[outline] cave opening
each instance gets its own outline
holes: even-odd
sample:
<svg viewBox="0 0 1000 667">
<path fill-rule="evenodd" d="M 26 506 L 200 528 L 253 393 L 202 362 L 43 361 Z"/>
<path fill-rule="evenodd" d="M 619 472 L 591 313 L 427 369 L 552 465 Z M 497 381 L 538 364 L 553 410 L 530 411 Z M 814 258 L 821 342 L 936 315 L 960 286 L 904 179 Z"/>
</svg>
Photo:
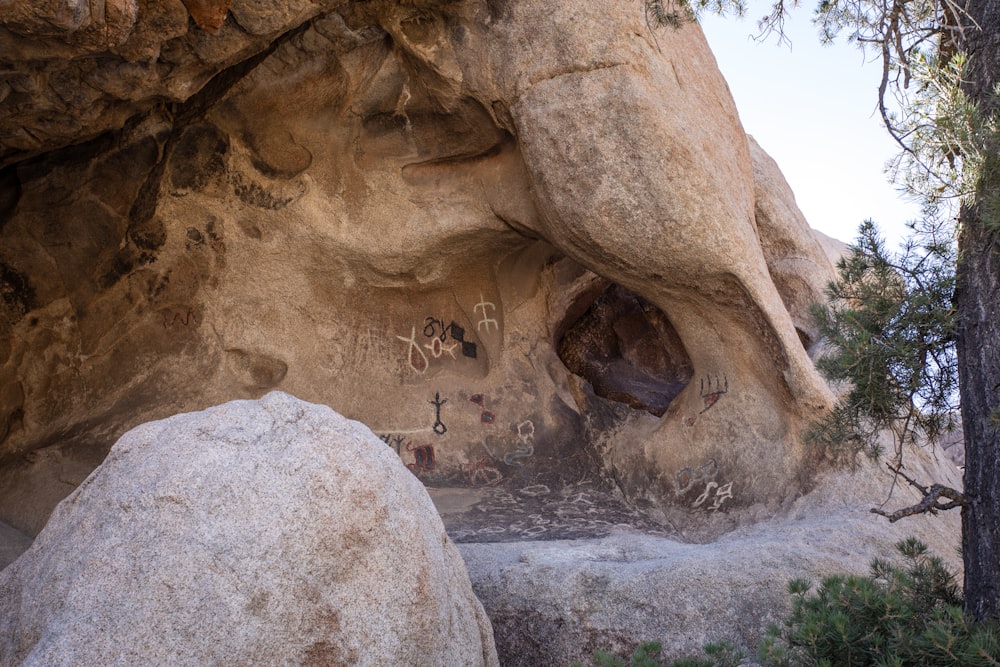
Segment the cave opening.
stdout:
<svg viewBox="0 0 1000 667">
<path fill-rule="evenodd" d="M 574 319 L 568 314 L 557 343 L 558 356 L 569 370 L 590 383 L 596 395 L 662 417 L 670 403 L 687 385 L 693 377 L 692 362 L 679 336 L 665 314 L 648 300 L 616 284 L 609 284 L 603 291 L 582 298 L 593 299 L 588 308 L 579 303 L 568 312 L 583 313 Z"/>
</svg>

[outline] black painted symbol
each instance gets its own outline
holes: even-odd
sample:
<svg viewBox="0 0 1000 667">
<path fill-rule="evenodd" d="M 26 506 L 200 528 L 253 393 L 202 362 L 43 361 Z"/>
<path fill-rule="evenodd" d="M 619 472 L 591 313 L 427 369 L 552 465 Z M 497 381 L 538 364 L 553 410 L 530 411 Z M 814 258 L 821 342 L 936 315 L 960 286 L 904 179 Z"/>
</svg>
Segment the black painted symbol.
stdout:
<svg viewBox="0 0 1000 667">
<path fill-rule="evenodd" d="M 431 317 L 427 317 L 425 320 L 425 325 L 423 331 L 425 337 L 438 337 L 440 341 L 445 342 L 447 335 L 447 329 L 442 320 Z M 440 333 L 438 333 L 438 329 L 440 329 Z"/>
<path fill-rule="evenodd" d="M 413 453 L 415 462 L 406 466 L 415 473 L 421 471 L 433 471 L 436 467 L 436 462 L 434 449 L 432 445 L 422 445 L 414 447 L 411 442 L 407 442 L 406 446 L 406 450 Z"/>
<path fill-rule="evenodd" d="M 446 341 L 449 335 L 455 341 L 460 344 L 463 356 L 475 359 L 477 356 L 477 347 L 476 343 L 465 340 L 465 329 L 452 320 L 449 325 L 445 325 L 443 319 L 431 317 L 426 317 L 423 332 L 424 336 L 428 338 L 437 338 L 440 342 L 438 349 Z M 428 346 L 433 351 L 434 347 Z M 440 357 L 440 353 L 434 355 Z M 450 351 L 449 347 L 446 351 Z"/>
<path fill-rule="evenodd" d="M 433 430 L 436 434 L 441 435 L 448 431 L 441 419 L 441 408 L 447 401 L 447 399 L 441 399 L 438 391 L 437 393 L 436 391 L 434 400 L 428 402 L 435 406 L 436 420 L 433 426 Z"/>
<path fill-rule="evenodd" d="M 452 321 L 447 329 L 454 340 L 460 343 L 463 356 L 473 358 L 477 358 L 477 347 L 475 343 L 464 340 L 465 332 L 463 327 Z"/>
<path fill-rule="evenodd" d="M 394 448 L 397 454 L 401 454 L 401 446 L 405 439 L 403 436 L 401 436 L 390 434 L 384 434 L 379 436 L 381 440 L 392 448 Z"/>
<path fill-rule="evenodd" d="M 701 396 L 704 402 L 704 408 L 699 414 L 706 412 L 716 404 L 723 394 L 728 393 L 728 378 L 724 376 L 724 384 L 717 377 L 713 386 L 712 378 L 708 377 L 707 392 L 705 379 L 701 379 Z"/>
</svg>

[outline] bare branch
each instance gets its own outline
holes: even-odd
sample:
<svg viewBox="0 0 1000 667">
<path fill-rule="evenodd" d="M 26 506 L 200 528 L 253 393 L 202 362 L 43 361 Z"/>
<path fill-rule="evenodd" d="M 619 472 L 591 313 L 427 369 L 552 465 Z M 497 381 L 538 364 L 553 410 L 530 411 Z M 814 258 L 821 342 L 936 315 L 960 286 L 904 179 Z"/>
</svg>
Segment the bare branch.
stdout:
<svg viewBox="0 0 1000 667">
<path fill-rule="evenodd" d="M 901 477 L 911 485 L 925 495 L 929 494 L 929 489 L 918 483 L 913 479 L 907 475 L 898 467 L 894 467 L 887 462 L 886 467 L 897 476 Z"/>
<path fill-rule="evenodd" d="M 964 494 L 950 487 L 938 484 L 932 484 L 929 488 L 922 485 L 904 473 L 900 468 L 887 464 L 888 468 L 897 476 L 901 477 L 925 496 L 919 503 L 890 513 L 877 508 L 871 508 L 871 512 L 888 518 L 890 522 L 894 522 L 905 517 L 925 513 L 933 513 L 967 505 L 968 501 Z M 939 500 L 943 497 L 952 501 L 943 503 Z"/>
</svg>

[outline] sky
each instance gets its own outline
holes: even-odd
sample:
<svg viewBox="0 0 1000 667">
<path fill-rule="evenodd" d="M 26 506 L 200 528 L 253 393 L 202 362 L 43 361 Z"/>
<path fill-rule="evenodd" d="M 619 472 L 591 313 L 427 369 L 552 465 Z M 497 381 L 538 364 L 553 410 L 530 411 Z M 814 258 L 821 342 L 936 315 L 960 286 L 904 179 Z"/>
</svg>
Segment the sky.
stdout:
<svg viewBox="0 0 1000 667">
<path fill-rule="evenodd" d="M 828 235 L 850 243 L 856 236 L 858 225 L 867 218 L 875 220 L 893 246 L 905 235 L 905 222 L 917 217 L 919 207 L 901 197 L 885 175 L 884 164 L 898 152 L 883 126 L 876 107 L 880 65 L 854 46 L 841 41 L 829 46 L 821 45 L 816 27 L 811 22 L 812 4 L 793 9 L 784 30 L 792 45 L 779 44 L 774 35 L 762 42 L 754 41 L 757 19 L 767 13 L 766 3 L 754 2 L 744 18 L 705 16 L 699 20 L 735 99 L 744 127 L 776 161 L 794 191 L 797 203 L 812 226 Z"/>
</svg>

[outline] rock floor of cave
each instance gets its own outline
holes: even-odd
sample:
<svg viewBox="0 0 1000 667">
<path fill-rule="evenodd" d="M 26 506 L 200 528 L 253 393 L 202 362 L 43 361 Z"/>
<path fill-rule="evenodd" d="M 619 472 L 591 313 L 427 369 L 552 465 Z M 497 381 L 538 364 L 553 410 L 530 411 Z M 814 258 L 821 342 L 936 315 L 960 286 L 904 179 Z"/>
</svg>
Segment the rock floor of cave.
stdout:
<svg viewBox="0 0 1000 667">
<path fill-rule="evenodd" d="M 640 509 L 628 505 L 624 501 L 588 482 L 553 489 L 543 484 L 535 484 L 521 488 L 491 487 L 457 488 L 427 488 L 441 516 L 448 534 L 454 542 L 469 543 L 575 539 L 603 537 L 624 528 L 649 534 L 677 537 L 677 532 L 654 520 Z"/>
</svg>

